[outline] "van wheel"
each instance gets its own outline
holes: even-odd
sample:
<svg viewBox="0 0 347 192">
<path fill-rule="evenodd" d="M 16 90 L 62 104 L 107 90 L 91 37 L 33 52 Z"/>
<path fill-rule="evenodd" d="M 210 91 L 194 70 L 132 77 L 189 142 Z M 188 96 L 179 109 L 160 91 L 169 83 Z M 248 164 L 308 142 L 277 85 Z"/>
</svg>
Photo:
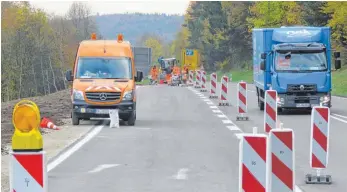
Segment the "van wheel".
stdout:
<svg viewBox="0 0 347 192">
<path fill-rule="evenodd" d="M 127 124 L 130 126 L 134 126 L 135 125 L 136 117 L 136 112 L 132 112 L 130 116 L 128 117 Z"/>
<path fill-rule="evenodd" d="M 79 125 L 79 122 L 80 120 L 74 112 L 72 112 L 72 125 Z"/>
</svg>

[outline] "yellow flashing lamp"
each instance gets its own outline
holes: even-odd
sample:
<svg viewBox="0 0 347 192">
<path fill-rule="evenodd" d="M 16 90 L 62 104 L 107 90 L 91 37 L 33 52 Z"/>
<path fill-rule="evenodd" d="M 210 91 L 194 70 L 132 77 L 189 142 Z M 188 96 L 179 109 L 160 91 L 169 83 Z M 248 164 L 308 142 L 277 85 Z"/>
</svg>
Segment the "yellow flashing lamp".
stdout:
<svg viewBox="0 0 347 192">
<path fill-rule="evenodd" d="M 12 137 L 12 151 L 42 151 L 43 147 L 43 143 L 42 136 L 39 129 L 40 125 L 40 112 L 38 106 L 33 102 L 29 100 L 22 100 L 16 104 L 13 111 L 12 120 L 13 125 L 15 129 L 14 133 Z"/>
<path fill-rule="evenodd" d="M 118 34 L 117 40 L 118 42 L 122 42 L 123 40 L 123 35 L 122 34 Z"/>
<path fill-rule="evenodd" d="M 94 40 L 96 40 L 96 33 L 92 33 L 91 35 L 91 39 Z"/>
</svg>

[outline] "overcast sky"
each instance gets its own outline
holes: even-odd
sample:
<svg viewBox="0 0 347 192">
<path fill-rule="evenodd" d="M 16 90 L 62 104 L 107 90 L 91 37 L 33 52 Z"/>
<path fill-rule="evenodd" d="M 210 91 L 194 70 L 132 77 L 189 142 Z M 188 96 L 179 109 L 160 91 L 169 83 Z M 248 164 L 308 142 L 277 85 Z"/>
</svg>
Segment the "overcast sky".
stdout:
<svg viewBox="0 0 347 192">
<path fill-rule="evenodd" d="M 147 1 L 126 1 L 88 1 L 88 5 L 91 7 L 93 14 L 99 13 L 99 14 L 122 13 L 129 12 L 152 13 L 157 13 L 178 14 L 184 14 L 185 11 L 189 3 L 189 0 L 179 0 L 173 1 L 175 0 Z M 53 13 L 59 15 L 65 15 L 69 7 L 72 3 L 72 1 L 30 1 L 30 4 L 35 7 L 44 9 L 47 13 Z"/>
</svg>

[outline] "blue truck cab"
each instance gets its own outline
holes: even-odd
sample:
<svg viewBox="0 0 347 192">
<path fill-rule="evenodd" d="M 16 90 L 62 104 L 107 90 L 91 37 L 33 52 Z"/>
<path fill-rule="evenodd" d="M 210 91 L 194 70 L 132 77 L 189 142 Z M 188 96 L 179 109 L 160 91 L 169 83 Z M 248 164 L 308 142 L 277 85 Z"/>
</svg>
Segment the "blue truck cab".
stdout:
<svg viewBox="0 0 347 192">
<path fill-rule="evenodd" d="M 279 111 L 285 108 L 311 108 L 322 103 L 324 106 L 331 107 L 331 92 L 332 88 L 331 77 L 331 66 L 332 54 L 330 38 L 331 36 L 329 27 L 282 27 L 278 28 L 273 28 L 253 29 L 252 33 L 253 47 L 253 76 L 260 110 L 264 110 L 264 95 L 266 90 L 272 89 L 277 91 L 278 95 L 277 102 Z M 334 52 L 335 64 L 335 69 L 341 68 L 340 52 Z"/>
</svg>

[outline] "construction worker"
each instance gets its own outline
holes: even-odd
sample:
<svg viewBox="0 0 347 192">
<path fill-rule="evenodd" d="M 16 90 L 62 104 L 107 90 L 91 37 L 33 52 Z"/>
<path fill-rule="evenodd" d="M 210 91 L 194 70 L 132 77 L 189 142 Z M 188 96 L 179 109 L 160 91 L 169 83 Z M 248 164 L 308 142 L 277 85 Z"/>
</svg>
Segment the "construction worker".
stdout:
<svg viewBox="0 0 347 192">
<path fill-rule="evenodd" d="M 152 82 L 156 82 L 158 78 L 158 71 L 155 65 L 154 65 L 151 70 L 151 72 Z"/>
</svg>

